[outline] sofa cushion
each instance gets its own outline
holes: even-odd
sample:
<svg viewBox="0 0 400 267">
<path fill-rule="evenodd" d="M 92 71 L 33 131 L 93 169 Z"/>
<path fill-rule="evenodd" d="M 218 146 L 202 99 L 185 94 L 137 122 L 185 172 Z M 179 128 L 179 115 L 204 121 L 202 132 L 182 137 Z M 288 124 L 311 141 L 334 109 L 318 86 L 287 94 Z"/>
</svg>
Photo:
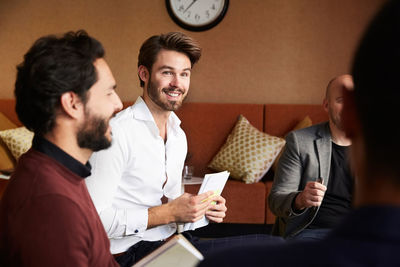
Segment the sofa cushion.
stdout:
<svg viewBox="0 0 400 267">
<path fill-rule="evenodd" d="M 5 143 L 0 139 L 0 170 L 9 170 L 13 169 L 15 165 L 15 161 L 10 151 Z M 9 120 L 1 111 L 0 113 L 0 131 L 17 127 L 14 123 Z"/>
<path fill-rule="evenodd" d="M 209 167 L 215 170 L 220 171 L 228 170 L 232 178 L 243 181 L 247 183 L 251 183 L 258 182 L 265 174 L 269 169 L 285 143 L 284 139 L 266 134 L 252 126 L 244 116 L 240 115 L 235 127 L 229 135 L 226 141 L 209 165 Z"/>
<path fill-rule="evenodd" d="M 30 131 L 24 127 L 19 127 L 17 128 L 0 131 L 0 136 L 2 140 L 7 146 L 16 160 L 24 153 L 29 150 L 32 144 L 33 134 L 34 136 L 33 132 Z"/>
</svg>

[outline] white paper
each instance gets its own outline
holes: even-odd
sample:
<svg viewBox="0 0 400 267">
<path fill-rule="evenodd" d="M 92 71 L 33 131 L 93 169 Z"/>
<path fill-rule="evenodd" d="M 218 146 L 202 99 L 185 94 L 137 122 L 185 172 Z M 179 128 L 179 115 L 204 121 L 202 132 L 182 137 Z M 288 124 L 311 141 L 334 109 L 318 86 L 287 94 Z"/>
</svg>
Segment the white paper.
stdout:
<svg viewBox="0 0 400 267">
<path fill-rule="evenodd" d="M 0 173 L 0 179 L 2 179 L 9 180 L 10 179 L 10 175 L 7 175 Z"/>
<path fill-rule="evenodd" d="M 222 172 L 210 174 L 206 174 L 199 190 L 198 194 L 201 194 L 210 191 L 214 191 L 215 196 L 216 195 L 220 195 L 221 194 L 226 183 L 230 173 L 228 171 L 224 171 Z M 186 223 L 184 226 L 183 231 L 194 230 L 198 228 L 206 226 L 209 222 L 207 218 L 204 215 L 201 219 L 193 223 Z"/>
</svg>

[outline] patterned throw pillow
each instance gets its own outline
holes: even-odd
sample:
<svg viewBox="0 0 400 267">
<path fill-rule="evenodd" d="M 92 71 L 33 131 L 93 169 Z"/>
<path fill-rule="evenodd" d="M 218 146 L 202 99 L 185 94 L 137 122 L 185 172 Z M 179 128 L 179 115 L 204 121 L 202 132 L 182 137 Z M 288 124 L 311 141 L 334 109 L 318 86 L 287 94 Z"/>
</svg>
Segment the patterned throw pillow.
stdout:
<svg viewBox="0 0 400 267">
<path fill-rule="evenodd" d="M 240 115 L 237 123 L 227 139 L 225 143 L 211 162 L 208 167 L 218 171 L 229 170 L 231 178 L 242 180 L 246 183 L 254 183 L 259 181 L 269 169 L 280 151 L 285 144 L 285 140 L 281 138 L 269 135 L 260 131 L 250 124 L 248 120 L 244 116 Z"/>
<path fill-rule="evenodd" d="M 2 131 L 0 131 L 0 136 L 9 149 L 16 160 L 31 147 L 32 143 L 33 136 L 33 132 L 30 131 L 24 127 L 20 127 L 18 128 L 10 129 Z"/>
</svg>

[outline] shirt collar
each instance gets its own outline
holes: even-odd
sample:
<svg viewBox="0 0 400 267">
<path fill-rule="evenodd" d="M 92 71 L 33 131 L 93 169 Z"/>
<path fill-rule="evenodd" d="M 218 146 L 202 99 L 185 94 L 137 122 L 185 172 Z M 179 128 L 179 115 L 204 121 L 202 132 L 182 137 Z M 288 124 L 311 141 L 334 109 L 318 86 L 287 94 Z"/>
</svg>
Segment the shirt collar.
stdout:
<svg viewBox="0 0 400 267">
<path fill-rule="evenodd" d="M 81 177 L 84 178 L 88 177 L 91 173 L 91 166 L 88 161 L 85 165 L 80 162 L 72 157 L 57 146 L 52 143 L 46 139 L 42 137 L 35 135 L 32 142 L 32 147 L 37 150 L 43 153 L 57 161 L 63 165 L 71 171 Z"/>
<path fill-rule="evenodd" d="M 134 105 L 132 107 L 133 117 L 136 119 L 146 121 L 150 121 L 154 123 L 155 125 L 155 122 L 150 110 L 147 106 L 147 105 L 141 96 L 139 96 L 136 101 Z M 168 128 L 172 130 L 175 133 L 177 133 L 180 125 L 181 121 L 178 117 L 174 112 L 171 112 L 169 117 L 168 120 Z"/>
</svg>

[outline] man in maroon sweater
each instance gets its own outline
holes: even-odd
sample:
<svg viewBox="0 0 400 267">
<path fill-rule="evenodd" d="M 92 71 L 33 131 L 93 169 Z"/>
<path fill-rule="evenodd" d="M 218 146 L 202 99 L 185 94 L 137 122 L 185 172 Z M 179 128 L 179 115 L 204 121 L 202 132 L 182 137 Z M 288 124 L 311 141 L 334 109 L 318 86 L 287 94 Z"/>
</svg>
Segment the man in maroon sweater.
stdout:
<svg viewBox="0 0 400 267">
<path fill-rule="evenodd" d="M 118 266 L 109 251 L 109 241 L 85 185 L 84 178 L 90 175 L 90 165 L 88 161 L 91 153 L 111 146 L 111 130 L 108 122 L 113 115 L 123 107 L 115 89 L 116 85 L 112 74 L 104 58 L 104 51 L 102 45 L 83 31 L 75 32 L 70 32 L 61 37 L 51 36 L 44 37 L 35 42 L 24 58 L 24 62 L 17 67 L 17 78 L 15 86 L 16 110 L 20 121 L 35 134 L 31 149 L 19 159 L 18 165 L 11 178 L 0 204 L 0 266 Z"/>
</svg>

